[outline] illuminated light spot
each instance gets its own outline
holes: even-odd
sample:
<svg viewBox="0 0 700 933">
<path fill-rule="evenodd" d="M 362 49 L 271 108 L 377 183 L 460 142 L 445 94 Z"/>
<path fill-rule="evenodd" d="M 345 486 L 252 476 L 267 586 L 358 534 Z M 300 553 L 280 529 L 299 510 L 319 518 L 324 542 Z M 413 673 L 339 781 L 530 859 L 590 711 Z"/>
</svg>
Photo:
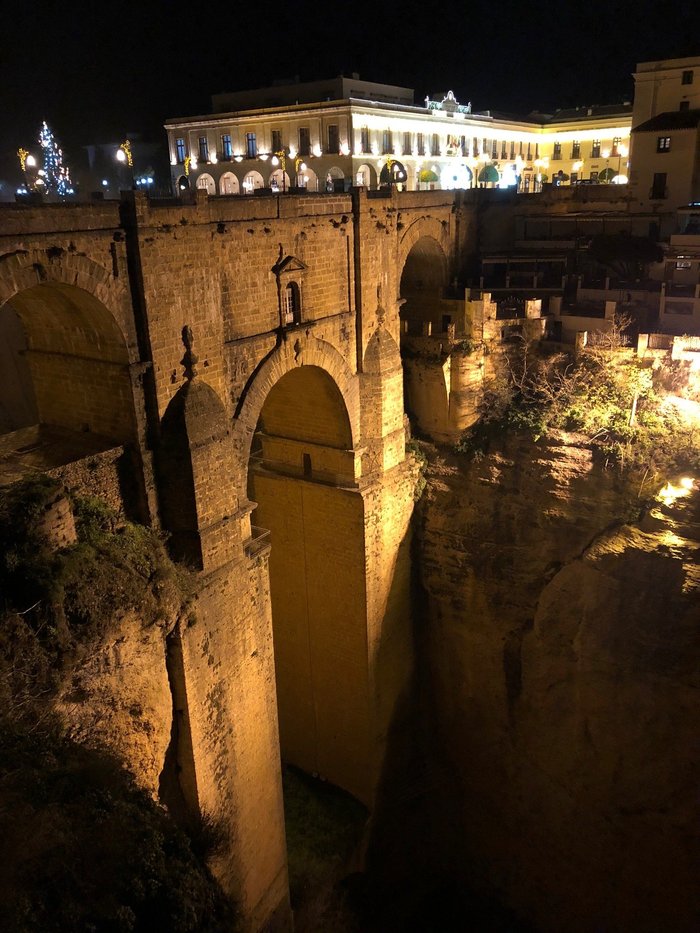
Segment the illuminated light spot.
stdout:
<svg viewBox="0 0 700 933">
<path fill-rule="evenodd" d="M 665 485 L 659 492 L 656 498 L 667 506 L 674 504 L 677 499 L 688 496 L 694 488 L 694 480 L 690 477 L 684 477 L 679 480 L 677 485 L 668 481 Z"/>
</svg>

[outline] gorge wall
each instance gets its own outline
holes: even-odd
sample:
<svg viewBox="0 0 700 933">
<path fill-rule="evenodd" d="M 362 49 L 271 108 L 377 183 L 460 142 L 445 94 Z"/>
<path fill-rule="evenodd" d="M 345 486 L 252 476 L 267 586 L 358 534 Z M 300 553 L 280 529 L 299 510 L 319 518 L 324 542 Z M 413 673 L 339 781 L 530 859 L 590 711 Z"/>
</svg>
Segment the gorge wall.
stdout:
<svg viewBox="0 0 700 933">
<path fill-rule="evenodd" d="M 700 494 L 696 491 L 666 505 L 658 500 L 640 517 L 641 498 L 614 472 L 594 465 L 591 450 L 568 434 L 537 443 L 513 436 L 475 460 L 433 455 L 419 517 L 424 616 L 419 627 L 424 681 L 429 684 L 435 742 L 453 779 L 447 822 L 435 832 L 470 887 L 498 897 L 538 930 L 548 933 L 606 931 L 688 931 L 697 929 L 696 797 L 700 596 L 697 559 L 700 536 Z"/>
</svg>

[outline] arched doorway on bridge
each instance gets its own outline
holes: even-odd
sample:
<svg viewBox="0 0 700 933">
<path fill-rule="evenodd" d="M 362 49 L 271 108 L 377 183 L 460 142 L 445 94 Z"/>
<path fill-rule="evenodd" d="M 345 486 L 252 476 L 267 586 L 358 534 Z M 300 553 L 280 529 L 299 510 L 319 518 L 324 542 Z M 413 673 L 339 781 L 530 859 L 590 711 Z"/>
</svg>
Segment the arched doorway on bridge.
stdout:
<svg viewBox="0 0 700 933">
<path fill-rule="evenodd" d="M 56 282 L 45 282 L 21 291 L 0 308 L 0 427 L 0 483 L 14 481 L 31 472 L 53 469 L 135 441 L 136 429 L 128 352 L 124 338 L 110 311 L 93 295 L 81 288 Z"/>
<path fill-rule="evenodd" d="M 281 754 L 283 762 L 314 776 L 318 775 L 358 797 L 367 799 L 367 750 L 370 742 L 366 690 L 360 682 L 366 670 L 367 644 L 365 580 L 364 505 L 355 480 L 355 455 L 351 427 L 345 401 L 334 379 L 320 366 L 304 365 L 287 372 L 273 387 L 264 402 L 255 433 L 248 474 L 248 496 L 257 506 L 253 515 L 254 526 L 270 530 L 271 549 L 269 567 Z"/>
<path fill-rule="evenodd" d="M 439 335 L 445 335 L 457 316 L 457 303 L 446 299 L 447 275 L 447 260 L 442 248 L 434 237 L 425 235 L 416 240 L 407 256 L 400 280 L 401 349 L 404 380 L 404 407 L 414 427 L 424 431 L 433 423 L 433 416 L 445 417 L 448 403 L 441 356 L 444 339 L 440 342 Z"/>
</svg>

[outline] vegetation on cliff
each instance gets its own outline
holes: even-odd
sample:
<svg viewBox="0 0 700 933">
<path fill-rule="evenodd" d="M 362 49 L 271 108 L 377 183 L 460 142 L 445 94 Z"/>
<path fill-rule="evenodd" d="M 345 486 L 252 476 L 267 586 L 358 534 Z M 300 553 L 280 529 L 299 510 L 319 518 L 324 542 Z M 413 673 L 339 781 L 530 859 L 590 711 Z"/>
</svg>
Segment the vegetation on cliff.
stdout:
<svg viewBox="0 0 700 933">
<path fill-rule="evenodd" d="M 583 436 L 604 464 L 638 472 L 649 480 L 681 470 L 697 470 L 700 466 L 700 421 L 687 415 L 686 407 L 691 401 L 673 395 L 686 383 L 687 371 L 682 363 L 666 363 L 656 368 L 640 364 L 634 352 L 620 346 L 619 327 L 611 332 L 606 345 L 588 348 L 576 359 L 566 352 L 549 352 L 546 347 L 535 350 L 524 344 L 504 354 L 502 364 L 486 388 L 481 408 L 481 421 L 467 432 L 457 446 L 458 452 L 478 455 L 487 449 L 491 438 L 506 429 L 525 430 L 537 440 L 553 429 L 575 432 Z"/>
<path fill-rule="evenodd" d="M 162 627 L 164 640 L 170 620 L 187 612 L 190 578 L 171 563 L 160 539 L 149 530 L 123 521 L 97 500 L 79 500 L 74 503 L 77 542 L 56 550 L 47 536 L 44 519 L 61 488 L 45 476 L 10 487 L 0 498 L 0 853 L 5 869 L 0 884 L 0 928 L 23 933 L 62 931 L 205 931 L 231 930 L 232 910 L 205 867 L 197 843 L 176 826 L 165 810 L 136 786 L 130 774 L 104 749 L 84 747 L 68 739 L 53 706 L 75 668 L 118 632 L 119 621 L 127 611 L 137 612 L 144 625 Z"/>
</svg>

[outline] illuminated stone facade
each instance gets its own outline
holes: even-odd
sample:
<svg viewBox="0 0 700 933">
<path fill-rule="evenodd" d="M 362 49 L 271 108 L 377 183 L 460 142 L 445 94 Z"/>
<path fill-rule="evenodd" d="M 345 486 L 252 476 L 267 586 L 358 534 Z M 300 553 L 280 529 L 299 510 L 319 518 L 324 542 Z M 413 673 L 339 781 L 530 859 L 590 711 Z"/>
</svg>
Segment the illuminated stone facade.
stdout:
<svg viewBox="0 0 700 933">
<path fill-rule="evenodd" d="M 415 106 L 412 90 L 341 77 L 331 81 L 289 85 L 214 97 L 214 114 L 167 121 L 167 128 L 173 185 L 203 187 L 211 194 L 250 194 L 262 186 L 278 190 L 298 186 L 313 191 L 342 190 L 356 184 L 372 189 L 389 182 L 414 190 L 424 188 L 467 188 L 482 184 L 518 185 L 523 192 L 537 191 L 546 180 L 564 184 L 626 173 L 632 112 L 631 105 L 583 108 L 516 118 L 474 111 L 470 103 L 460 104 L 451 92 Z"/>
<path fill-rule="evenodd" d="M 7 204 L 0 213 L 0 328 L 10 319 L 24 337 L 17 356 L 30 362 L 13 387 L 31 396 L 20 423 L 5 425 L 7 445 L 35 419 L 78 445 L 64 459 L 83 457 L 85 438 L 125 459 L 110 480 L 110 497 L 121 494 L 128 512 L 168 530 L 174 552 L 196 569 L 198 584 L 192 618 L 169 635 L 168 674 L 177 722 L 177 781 L 185 805 L 225 823 L 229 840 L 213 868 L 242 911 L 244 930 L 290 929 L 279 756 L 331 779 L 371 806 L 382 765 L 386 736 L 411 669 L 409 530 L 416 476 L 413 461 L 406 457 L 399 327 L 401 275 L 409 257 L 427 241 L 440 257 L 443 288 L 475 228 L 471 211 L 454 205 L 454 195 L 428 192 L 373 199 L 358 191 L 351 196 L 197 200 L 193 203 L 150 204 L 141 194 L 116 203 L 31 209 Z M 159 745 L 139 780 L 158 795 Z M 170 721 L 155 732 L 167 738 Z"/>
</svg>

